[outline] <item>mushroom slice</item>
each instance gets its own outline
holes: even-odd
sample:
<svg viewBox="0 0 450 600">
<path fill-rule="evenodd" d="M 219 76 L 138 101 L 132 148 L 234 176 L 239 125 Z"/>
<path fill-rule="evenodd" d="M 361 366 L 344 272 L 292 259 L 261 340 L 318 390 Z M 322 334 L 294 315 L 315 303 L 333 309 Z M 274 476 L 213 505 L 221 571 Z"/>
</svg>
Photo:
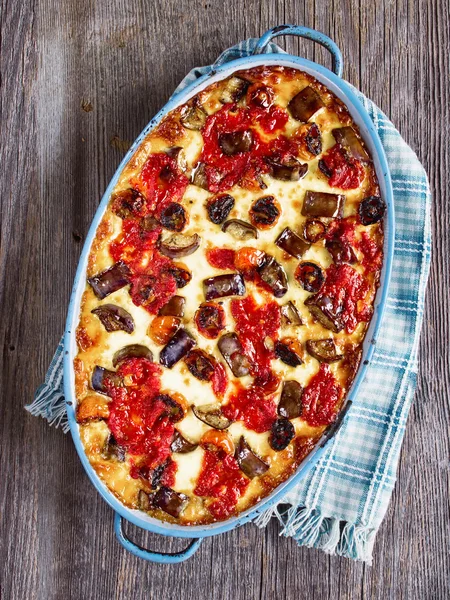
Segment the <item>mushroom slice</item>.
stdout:
<svg viewBox="0 0 450 600">
<path fill-rule="evenodd" d="M 153 504 L 168 514 L 175 518 L 178 518 L 188 503 L 188 497 L 184 494 L 177 492 L 171 488 L 162 485 L 157 492 L 153 496 Z"/>
<path fill-rule="evenodd" d="M 132 344 L 126 346 L 115 352 L 112 361 L 114 367 L 116 367 L 122 362 L 127 359 L 132 358 L 144 358 L 150 361 L 153 361 L 153 355 L 150 349 L 144 345 L 136 344 Z"/>
<path fill-rule="evenodd" d="M 316 112 L 325 106 L 325 105 L 319 94 L 311 87 L 307 86 L 292 98 L 288 105 L 288 109 L 293 117 L 295 119 L 306 123 Z"/>
<path fill-rule="evenodd" d="M 196 342 L 192 337 L 185 329 L 180 328 L 161 351 L 160 353 L 159 360 L 160 364 L 165 367 L 170 369 L 190 351 L 195 346 Z"/>
<path fill-rule="evenodd" d="M 360 136 L 356 132 L 351 126 L 346 126 L 344 127 L 332 129 L 332 134 L 337 142 L 347 150 L 355 159 L 366 162 L 371 160 L 369 156 L 362 144 Z"/>
<path fill-rule="evenodd" d="M 332 299 L 328 296 L 325 295 L 321 296 L 315 295 L 309 297 L 305 302 L 305 306 L 307 306 L 312 315 L 316 319 L 326 328 L 338 334 L 344 327 L 344 324 L 338 313 L 334 309 Z"/>
<path fill-rule="evenodd" d="M 252 479 L 255 477 L 262 475 L 269 469 L 269 465 L 266 463 L 252 451 L 244 436 L 241 436 L 236 450 L 235 456 L 240 468 L 246 476 Z"/>
<path fill-rule="evenodd" d="M 173 439 L 170 448 L 172 452 L 177 453 L 184 454 L 189 453 L 195 450 L 199 445 L 188 441 L 187 439 L 183 437 L 179 431 L 175 430 L 174 438 Z"/>
<path fill-rule="evenodd" d="M 310 355 L 317 359 L 318 361 L 323 362 L 330 363 L 338 361 L 342 359 L 343 355 L 338 353 L 334 340 L 331 338 L 325 338 L 327 339 L 313 340 L 306 340 L 306 349 Z"/>
<path fill-rule="evenodd" d="M 302 212 L 303 216 L 338 218 L 343 216 L 344 205 L 345 201 L 345 195 L 310 191 L 306 191 L 303 203 Z"/>
<path fill-rule="evenodd" d="M 302 402 L 303 388 L 296 380 L 286 380 L 283 384 L 280 400 L 277 410 L 279 416 L 286 418 L 291 419 L 300 417 L 302 412 Z"/>
<path fill-rule="evenodd" d="M 238 241 L 246 241 L 250 239 L 258 239 L 258 233 L 257 228 L 253 225 L 245 221 L 238 219 L 230 219 L 224 223 L 222 227 L 222 231 L 228 233 Z"/>
<path fill-rule="evenodd" d="M 218 347 L 225 360 L 229 366 L 234 376 L 239 378 L 248 375 L 250 371 L 250 364 L 247 358 L 243 353 L 243 349 L 238 337 L 235 333 L 227 333 L 221 337 L 218 343 Z"/>
<path fill-rule="evenodd" d="M 97 297 L 101 299 L 122 288 L 129 284 L 130 280 L 129 281 L 130 272 L 127 266 L 124 262 L 120 261 L 110 267 L 94 276 L 87 279 Z"/>
<path fill-rule="evenodd" d="M 259 274 L 263 282 L 271 288 L 273 294 L 277 299 L 283 296 L 288 292 L 287 278 L 286 274 L 282 266 L 272 257 L 268 256 L 266 261 L 258 269 Z"/>
<path fill-rule="evenodd" d="M 172 316 L 182 318 L 184 315 L 184 309 L 186 301 L 184 297 L 175 295 L 159 310 L 159 316 Z"/>
<path fill-rule="evenodd" d="M 206 300 L 211 300 L 228 296 L 243 296 L 247 290 L 242 275 L 235 273 L 231 274 L 225 274 L 208 278 L 203 281 L 203 287 Z"/>
<path fill-rule="evenodd" d="M 290 301 L 283 305 L 280 310 L 281 314 L 281 322 L 282 326 L 287 326 L 291 325 L 298 326 L 303 325 L 303 322 L 301 318 L 300 314 L 298 310 L 292 301 Z"/>
<path fill-rule="evenodd" d="M 180 258 L 191 255 L 199 248 L 201 239 L 197 233 L 190 236 L 179 233 L 175 233 L 168 238 L 159 242 L 159 249 L 162 254 L 170 258 Z"/>
<path fill-rule="evenodd" d="M 238 76 L 232 75 L 226 82 L 225 86 L 221 92 L 220 101 L 222 104 L 234 103 L 238 102 L 245 94 L 250 84 L 250 82 Z"/>
<path fill-rule="evenodd" d="M 279 235 L 275 242 L 276 245 L 292 256 L 297 258 L 301 258 L 304 253 L 309 249 L 310 245 L 301 238 L 293 231 L 287 226 Z"/>
<path fill-rule="evenodd" d="M 180 120 L 183 126 L 188 129 L 193 130 L 201 130 L 206 122 L 207 117 L 206 113 L 202 107 L 199 102 L 194 100 L 194 102 L 190 105 L 185 106 L 182 110 Z"/>
<path fill-rule="evenodd" d="M 130 334 L 134 331 L 134 320 L 130 313 L 121 307 L 113 304 L 103 304 L 92 310 L 91 312 L 97 316 L 107 332 L 112 332 L 122 330 Z"/>
<path fill-rule="evenodd" d="M 201 421 L 215 429 L 222 430 L 226 429 L 230 426 L 232 422 L 223 415 L 220 404 L 206 404 L 197 407 L 193 405 L 192 410 L 195 416 Z"/>
</svg>

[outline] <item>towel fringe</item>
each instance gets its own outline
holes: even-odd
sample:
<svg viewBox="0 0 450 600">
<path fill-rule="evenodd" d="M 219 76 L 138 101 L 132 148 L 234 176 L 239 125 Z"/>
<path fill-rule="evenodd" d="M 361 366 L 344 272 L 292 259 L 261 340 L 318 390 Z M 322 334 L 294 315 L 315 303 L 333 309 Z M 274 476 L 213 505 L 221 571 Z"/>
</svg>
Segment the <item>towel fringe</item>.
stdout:
<svg viewBox="0 0 450 600">
<path fill-rule="evenodd" d="M 25 406 L 25 408 L 32 416 L 39 416 L 47 420 L 49 424 L 61 429 L 66 434 L 69 430 L 69 426 L 66 409 L 64 394 L 58 389 L 51 389 L 48 385 L 44 384 L 38 388 L 35 398 L 31 404 Z"/>
</svg>

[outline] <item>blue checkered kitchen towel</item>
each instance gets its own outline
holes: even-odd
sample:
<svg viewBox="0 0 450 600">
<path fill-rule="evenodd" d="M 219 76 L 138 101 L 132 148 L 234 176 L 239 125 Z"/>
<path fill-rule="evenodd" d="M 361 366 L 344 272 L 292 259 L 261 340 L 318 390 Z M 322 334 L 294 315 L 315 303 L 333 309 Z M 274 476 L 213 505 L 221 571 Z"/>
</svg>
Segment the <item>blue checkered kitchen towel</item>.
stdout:
<svg viewBox="0 0 450 600">
<path fill-rule="evenodd" d="M 430 192 L 426 174 L 414 153 L 383 113 L 369 100 L 357 92 L 374 123 L 385 149 L 393 181 L 397 229 L 392 277 L 384 320 L 366 380 L 362 384 L 357 397 L 334 440 L 310 474 L 284 497 L 278 506 L 259 516 L 256 522 L 260 527 L 266 525 L 273 514 L 281 523 L 283 535 L 292 536 L 300 545 L 319 548 L 327 552 L 371 563 L 375 535 L 386 512 L 395 482 L 400 450 L 408 414 L 416 385 L 418 362 L 417 352 L 424 305 L 424 295 L 429 271 L 431 238 L 430 227 Z M 61 340 L 43 384 L 37 391 L 34 401 L 27 409 L 34 415 L 39 415 L 67 431 L 62 382 L 62 364 L 63 348 Z M 227 50 L 219 58 L 220 63 L 251 54 L 257 40 L 250 39 Z M 211 70 L 211 66 L 193 69 L 175 91 L 181 90 L 195 79 Z M 266 48 L 266 52 L 284 52 L 273 43 Z"/>
</svg>

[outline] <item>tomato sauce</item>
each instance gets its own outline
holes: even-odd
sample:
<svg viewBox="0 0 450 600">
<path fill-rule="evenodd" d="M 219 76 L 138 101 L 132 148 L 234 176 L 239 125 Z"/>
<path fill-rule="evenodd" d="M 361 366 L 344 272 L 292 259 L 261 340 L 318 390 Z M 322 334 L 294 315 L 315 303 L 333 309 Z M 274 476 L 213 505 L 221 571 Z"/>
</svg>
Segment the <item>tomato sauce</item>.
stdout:
<svg viewBox="0 0 450 600">
<path fill-rule="evenodd" d="M 375 272 L 381 269 L 383 255 L 382 250 L 376 242 L 370 237 L 368 233 L 363 232 L 360 240 L 357 246 L 364 256 L 362 263 L 365 269 L 369 272 Z"/>
<path fill-rule="evenodd" d="M 258 122 L 265 133 L 269 134 L 283 129 L 288 121 L 289 116 L 286 110 L 276 105 L 272 105 L 267 109 L 257 107 L 253 107 L 250 112 L 252 122 Z"/>
<path fill-rule="evenodd" d="M 209 264 L 215 268 L 227 270 L 235 270 L 235 251 L 231 249 L 223 248 L 213 248 L 206 251 L 206 257 Z"/>
<path fill-rule="evenodd" d="M 239 389 L 238 392 L 231 397 L 229 403 L 222 408 L 223 412 L 226 417 L 233 421 L 240 420 L 244 422 L 247 428 L 259 433 L 265 432 L 269 430 L 276 419 L 276 405 L 272 396 L 265 396 L 262 390 L 256 387 L 252 387 L 247 389 L 243 388 Z"/>
<path fill-rule="evenodd" d="M 333 220 L 328 227 L 326 237 L 327 240 L 338 240 L 351 245 L 355 245 L 355 233 L 356 217 L 345 217 L 347 218 L 337 219 Z"/>
<path fill-rule="evenodd" d="M 216 363 L 213 374 L 211 379 L 212 387 L 214 393 L 217 397 L 222 398 L 226 391 L 228 383 L 228 378 L 224 366 L 220 363 Z"/>
<path fill-rule="evenodd" d="M 326 172 L 330 174 L 328 178 L 330 186 L 345 189 L 355 189 L 359 187 L 364 178 L 364 169 L 360 161 L 348 156 L 344 149 L 339 144 L 335 144 L 330 150 L 323 155 L 321 162 L 325 167 Z"/>
<path fill-rule="evenodd" d="M 301 417 L 311 426 L 321 426 L 330 424 L 336 419 L 338 404 L 342 398 L 343 392 L 341 387 L 337 382 L 328 364 L 322 363 L 317 374 L 312 377 L 308 385 L 304 390 L 302 398 L 303 409 Z"/>
</svg>

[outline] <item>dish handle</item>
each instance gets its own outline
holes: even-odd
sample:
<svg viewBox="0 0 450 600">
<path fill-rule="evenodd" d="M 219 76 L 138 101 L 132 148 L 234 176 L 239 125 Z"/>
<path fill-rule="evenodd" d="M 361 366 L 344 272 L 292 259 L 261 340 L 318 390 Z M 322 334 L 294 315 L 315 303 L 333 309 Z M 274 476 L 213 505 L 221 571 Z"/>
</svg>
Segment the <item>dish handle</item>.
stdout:
<svg viewBox="0 0 450 600">
<path fill-rule="evenodd" d="M 202 542 L 201 538 L 194 538 L 185 550 L 175 553 L 169 553 L 155 552 L 144 548 L 131 541 L 126 535 L 123 530 L 123 518 L 117 513 L 115 513 L 114 527 L 116 536 L 118 540 L 124 548 L 136 556 L 148 561 L 163 564 L 172 564 L 179 563 L 191 557 L 197 550 Z"/>
<path fill-rule="evenodd" d="M 269 30 L 263 34 L 257 43 L 253 55 L 262 54 L 269 43 L 272 39 L 281 35 L 293 35 L 309 39 L 314 41 L 326 48 L 332 54 L 332 70 L 338 77 L 342 77 L 343 69 L 343 60 L 341 51 L 333 40 L 326 35 L 320 32 L 310 28 L 302 26 L 288 25 L 279 25 Z"/>
</svg>

